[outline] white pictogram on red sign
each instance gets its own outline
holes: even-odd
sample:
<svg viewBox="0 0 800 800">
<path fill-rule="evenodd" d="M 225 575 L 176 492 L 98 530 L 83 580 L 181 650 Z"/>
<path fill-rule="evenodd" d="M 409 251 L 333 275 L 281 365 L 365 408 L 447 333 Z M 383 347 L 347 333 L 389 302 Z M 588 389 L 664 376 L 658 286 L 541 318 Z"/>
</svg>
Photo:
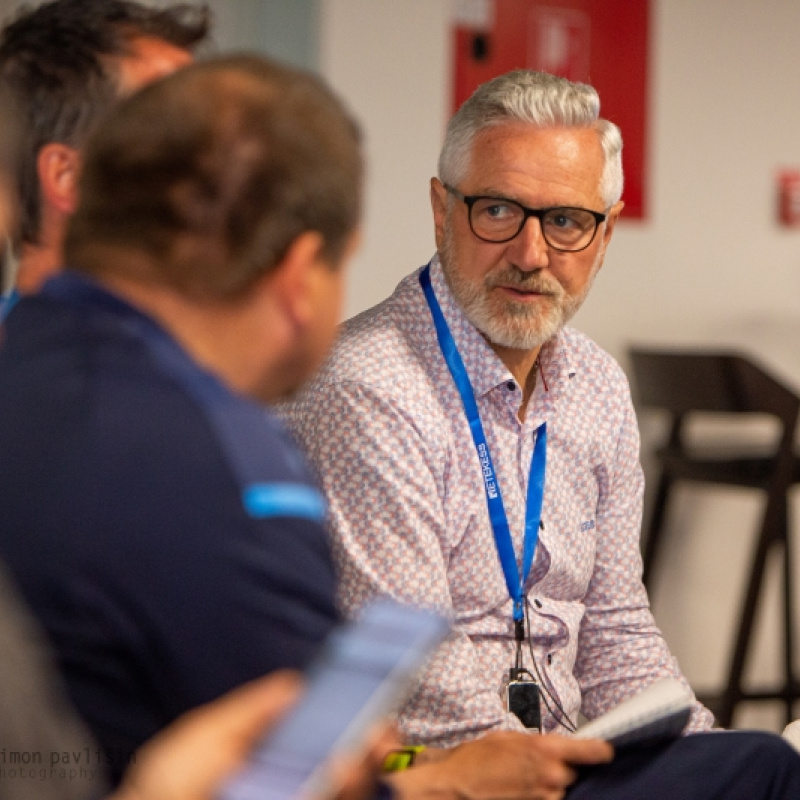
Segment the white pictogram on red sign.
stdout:
<svg viewBox="0 0 800 800">
<path fill-rule="evenodd" d="M 591 29 L 589 16 L 578 10 L 541 6 L 531 10 L 528 25 L 528 68 L 554 73 L 575 81 L 587 81 L 589 76 L 590 37 Z"/>
</svg>

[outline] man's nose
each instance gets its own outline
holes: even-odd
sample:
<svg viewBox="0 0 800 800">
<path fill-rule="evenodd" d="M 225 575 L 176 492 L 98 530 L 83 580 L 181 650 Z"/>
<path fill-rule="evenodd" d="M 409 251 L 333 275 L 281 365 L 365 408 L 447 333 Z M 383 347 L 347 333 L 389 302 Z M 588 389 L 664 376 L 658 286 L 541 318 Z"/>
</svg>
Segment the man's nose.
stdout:
<svg viewBox="0 0 800 800">
<path fill-rule="evenodd" d="M 549 266 L 549 248 L 542 232 L 541 222 L 537 217 L 529 216 L 526 220 L 521 231 L 509 244 L 509 259 L 522 270 L 531 271 Z"/>
</svg>

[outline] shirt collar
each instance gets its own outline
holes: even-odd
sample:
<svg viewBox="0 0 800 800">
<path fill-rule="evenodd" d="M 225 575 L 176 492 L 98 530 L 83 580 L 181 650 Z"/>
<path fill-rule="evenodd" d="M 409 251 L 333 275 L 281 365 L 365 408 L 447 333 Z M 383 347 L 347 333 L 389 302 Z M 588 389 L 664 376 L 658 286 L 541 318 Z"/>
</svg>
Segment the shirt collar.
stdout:
<svg viewBox="0 0 800 800">
<path fill-rule="evenodd" d="M 167 346 L 183 351 L 173 336 L 169 333 L 152 317 L 136 307 L 101 283 L 87 276 L 68 269 L 46 281 L 40 292 L 41 296 L 63 301 L 75 306 L 89 308 L 93 311 L 97 320 L 106 317 L 115 319 L 115 323 L 140 337 L 144 336 L 151 341 L 159 340 Z"/>
<path fill-rule="evenodd" d="M 66 270 L 47 280 L 40 293 L 46 297 L 71 301 L 80 304 L 97 305 L 120 314 L 147 317 L 126 301 L 106 288 L 103 284 L 77 272 Z"/>
</svg>

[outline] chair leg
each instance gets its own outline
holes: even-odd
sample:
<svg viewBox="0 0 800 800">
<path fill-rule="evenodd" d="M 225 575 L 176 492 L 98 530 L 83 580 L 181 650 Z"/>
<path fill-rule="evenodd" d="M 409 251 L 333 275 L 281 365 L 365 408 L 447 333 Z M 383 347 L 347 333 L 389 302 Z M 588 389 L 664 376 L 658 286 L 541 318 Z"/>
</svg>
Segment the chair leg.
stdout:
<svg viewBox="0 0 800 800">
<path fill-rule="evenodd" d="M 662 471 L 658 483 L 647 534 L 647 538 L 643 546 L 643 571 L 642 580 L 647 589 L 651 590 L 652 575 L 655 562 L 661 542 L 667 503 L 673 482 L 669 475 Z"/>
<path fill-rule="evenodd" d="M 742 698 L 742 678 L 751 639 L 752 631 L 769 551 L 775 541 L 781 539 L 781 528 L 785 529 L 787 516 L 786 497 L 784 492 L 777 493 L 768 497 L 754 556 L 752 562 L 747 590 L 741 608 L 740 620 L 730 662 L 727 680 L 719 699 L 717 718 L 722 727 L 730 727 L 736 706 Z"/>
<path fill-rule="evenodd" d="M 792 557 L 792 551 L 790 539 L 790 527 L 787 518 L 783 533 L 783 602 L 784 641 L 785 709 L 785 723 L 788 724 L 794 720 L 794 703 L 797 698 L 798 684 L 795 679 L 794 664 L 794 638 L 795 634 L 794 619 L 794 591 Z"/>
</svg>

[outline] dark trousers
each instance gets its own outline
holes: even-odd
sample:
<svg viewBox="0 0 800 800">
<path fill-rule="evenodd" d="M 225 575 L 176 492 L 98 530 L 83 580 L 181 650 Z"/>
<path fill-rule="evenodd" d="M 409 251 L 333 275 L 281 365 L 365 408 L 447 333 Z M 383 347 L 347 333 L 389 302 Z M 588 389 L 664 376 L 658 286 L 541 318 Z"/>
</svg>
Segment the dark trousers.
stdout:
<svg viewBox="0 0 800 800">
<path fill-rule="evenodd" d="M 761 732 L 731 731 L 690 735 L 664 745 L 641 749 L 621 750 L 610 764 L 582 769 L 578 780 L 566 794 L 566 800 L 800 800 L 800 754 L 779 736 Z"/>
</svg>

